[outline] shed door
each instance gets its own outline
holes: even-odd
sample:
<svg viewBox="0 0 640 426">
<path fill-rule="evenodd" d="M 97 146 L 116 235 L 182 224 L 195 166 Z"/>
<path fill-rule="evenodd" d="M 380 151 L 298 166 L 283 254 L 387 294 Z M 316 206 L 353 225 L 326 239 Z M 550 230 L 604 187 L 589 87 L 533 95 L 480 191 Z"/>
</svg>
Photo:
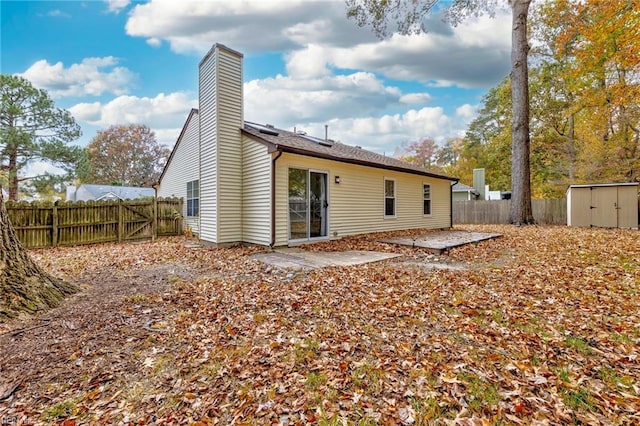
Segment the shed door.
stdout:
<svg viewBox="0 0 640 426">
<path fill-rule="evenodd" d="M 593 187 L 591 191 L 591 225 L 597 227 L 607 227 L 614 228 L 618 226 L 618 195 L 617 187 Z"/>
<path fill-rule="evenodd" d="M 618 189 L 618 227 L 623 228 L 638 228 L 638 190 L 637 186 L 620 186 Z"/>
</svg>

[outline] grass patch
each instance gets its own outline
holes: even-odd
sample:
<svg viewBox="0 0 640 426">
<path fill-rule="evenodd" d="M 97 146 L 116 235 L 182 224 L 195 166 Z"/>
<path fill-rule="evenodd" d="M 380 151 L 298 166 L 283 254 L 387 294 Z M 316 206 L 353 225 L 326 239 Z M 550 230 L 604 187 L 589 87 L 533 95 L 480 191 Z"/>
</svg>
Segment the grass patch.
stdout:
<svg viewBox="0 0 640 426">
<path fill-rule="evenodd" d="M 351 373 L 351 380 L 356 387 L 364 389 L 374 395 L 379 394 L 382 390 L 382 383 L 384 376 L 384 371 L 365 362 L 356 368 Z"/>
<path fill-rule="evenodd" d="M 613 341 L 617 343 L 627 344 L 631 344 L 633 343 L 633 339 L 626 334 L 615 332 L 613 332 L 610 336 L 612 341 Z"/>
<path fill-rule="evenodd" d="M 306 338 L 304 340 L 295 344 L 293 352 L 295 361 L 297 363 L 301 363 L 306 361 L 311 360 L 318 354 L 319 350 L 319 343 L 316 339 Z"/>
<path fill-rule="evenodd" d="M 566 367 L 562 367 L 561 369 L 560 367 L 555 370 L 557 376 L 562 382 L 566 383 L 570 382 L 570 378 L 569 371 Z"/>
<path fill-rule="evenodd" d="M 469 373 L 462 373 L 458 375 L 459 380 L 465 383 L 466 387 L 468 403 L 470 409 L 475 412 L 481 412 L 484 407 L 490 407 L 496 405 L 500 399 L 499 391 L 497 386 L 484 380 L 475 374 Z"/>
<path fill-rule="evenodd" d="M 565 342 L 567 346 L 574 349 L 583 354 L 587 355 L 591 353 L 591 349 L 588 343 L 583 339 L 579 337 L 570 335 L 566 337 Z"/>
<path fill-rule="evenodd" d="M 561 390 L 561 396 L 564 403 L 567 407 L 576 410 L 583 409 L 590 410 L 595 407 L 592 400 L 591 396 L 586 389 L 581 389 L 577 390 Z"/>
<path fill-rule="evenodd" d="M 43 415 L 46 420 L 53 420 L 66 418 L 71 416 L 77 414 L 78 410 L 77 404 L 72 400 L 67 400 L 62 402 L 61 402 L 54 405 L 45 411 Z"/>
<path fill-rule="evenodd" d="M 309 372 L 306 376 L 305 387 L 308 389 L 313 391 L 318 389 L 320 387 L 325 384 L 327 380 L 327 376 L 323 373 L 319 372 Z"/>
</svg>

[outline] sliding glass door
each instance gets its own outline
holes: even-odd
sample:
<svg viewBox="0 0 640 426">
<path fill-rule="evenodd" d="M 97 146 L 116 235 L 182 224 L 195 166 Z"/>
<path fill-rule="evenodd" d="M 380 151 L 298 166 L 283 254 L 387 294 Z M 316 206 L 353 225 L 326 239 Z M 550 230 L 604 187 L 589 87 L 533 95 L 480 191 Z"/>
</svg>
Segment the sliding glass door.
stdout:
<svg viewBox="0 0 640 426">
<path fill-rule="evenodd" d="M 289 240 L 306 240 L 326 237 L 328 233 L 328 190 L 327 186 L 328 178 L 327 173 L 302 169 L 289 169 Z"/>
</svg>

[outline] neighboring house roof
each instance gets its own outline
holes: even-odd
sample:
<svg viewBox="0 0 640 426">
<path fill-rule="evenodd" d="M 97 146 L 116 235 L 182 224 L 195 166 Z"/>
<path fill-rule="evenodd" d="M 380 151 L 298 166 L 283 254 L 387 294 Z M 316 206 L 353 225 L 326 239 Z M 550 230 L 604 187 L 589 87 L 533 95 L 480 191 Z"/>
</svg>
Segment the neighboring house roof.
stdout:
<svg viewBox="0 0 640 426">
<path fill-rule="evenodd" d="M 285 130 L 245 121 L 243 133 L 253 139 L 266 144 L 271 152 L 279 151 L 349 163 L 421 175 L 444 179 L 456 182 L 458 179 L 430 171 L 420 167 L 389 157 L 342 143 L 308 136 L 303 133 L 295 133 Z"/>
<path fill-rule="evenodd" d="M 478 191 L 474 188 L 472 187 L 458 182 L 452 186 L 452 191 L 455 192 L 470 192 L 474 194 L 478 194 L 479 195 Z"/>
<path fill-rule="evenodd" d="M 104 185 L 82 184 L 76 189 L 76 195 L 80 189 L 83 189 L 90 194 L 91 198 L 83 198 L 83 200 L 87 200 L 92 199 L 96 200 L 129 199 L 134 199 L 142 197 L 154 196 L 156 191 L 152 188 L 138 187 L 128 187 Z"/>
</svg>

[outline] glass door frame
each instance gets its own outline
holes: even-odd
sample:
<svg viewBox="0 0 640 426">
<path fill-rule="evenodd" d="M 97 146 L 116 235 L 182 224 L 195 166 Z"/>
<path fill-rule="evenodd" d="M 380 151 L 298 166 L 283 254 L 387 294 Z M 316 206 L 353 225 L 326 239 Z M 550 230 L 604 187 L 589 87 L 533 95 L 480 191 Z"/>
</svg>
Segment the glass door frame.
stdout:
<svg viewBox="0 0 640 426">
<path fill-rule="evenodd" d="M 291 237 L 291 216 L 289 190 L 290 181 L 287 177 L 287 235 L 289 243 L 302 243 L 312 241 L 326 240 L 329 239 L 329 216 L 330 206 L 329 202 L 330 198 L 329 179 L 329 172 L 325 170 L 321 170 L 309 168 L 297 167 L 289 167 L 287 171 L 296 170 L 302 170 L 306 172 L 306 237 L 293 239 Z M 324 176 L 324 185 L 325 193 L 324 202 L 325 206 L 321 208 L 325 215 L 324 231 L 325 235 L 315 237 L 311 237 L 311 174 L 314 173 Z M 289 171 L 287 175 L 289 176 Z"/>
</svg>

